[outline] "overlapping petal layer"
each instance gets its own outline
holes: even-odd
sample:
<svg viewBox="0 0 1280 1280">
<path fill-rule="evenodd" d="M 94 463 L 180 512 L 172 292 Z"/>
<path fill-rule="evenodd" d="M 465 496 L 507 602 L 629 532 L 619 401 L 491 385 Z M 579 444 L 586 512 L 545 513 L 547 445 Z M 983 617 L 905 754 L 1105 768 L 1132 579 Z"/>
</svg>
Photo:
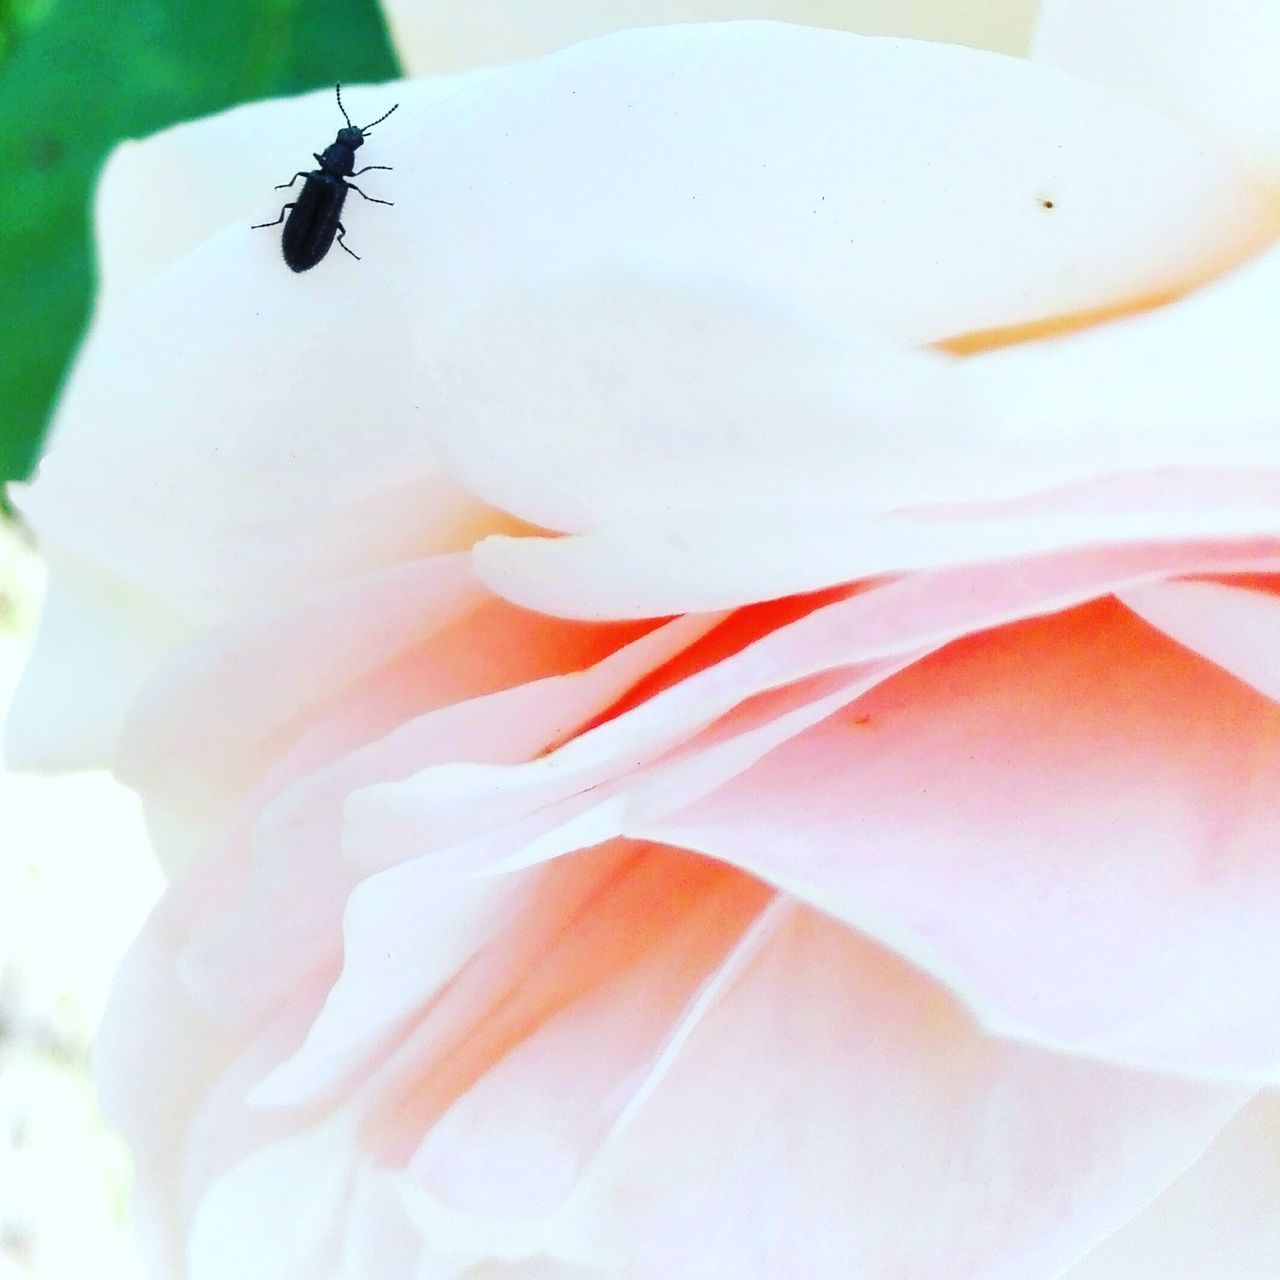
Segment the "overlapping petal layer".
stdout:
<svg viewBox="0 0 1280 1280">
<path fill-rule="evenodd" d="M 545 868 L 502 944 L 440 970 L 440 990 L 402 1044 L 327 1108 L 245 1108 L 244 1089 L 299 1025 L 275 1016 L 261 1039 L 230 1064 L 205 1032 L 188 1047 L 221 1084 L 210 1092 L 201 1071 L 155 1096 L 166 1123 L 136 1128 L 144 1172 L 194 1212 L 187 1273 L 197 1280 L 313 1274 L 370 1242 L 356 1219 L 381 1179 L 401 1188 L 373 1220 L 405 1249 L 422 1251 L 427 1275 L 462 1275 L 472 1257 L 545 1258 L 542 1265 L 648 1278 L 694 1270 L 717 1278 L 766 1264 L 824 1276 L 849 1258 L 945 1278 L 959 1251 L 975 1276 L 1024 1274 L 1073 1262 L 1134 1213 L 1196 1156 L 1249 1095 L 1236 1088 L 1175 1082 L 990 1039 L 938 987 L 837 924 L 789 904 L 725 865 L 650 846 L 619 846 Z M 142 1036 L 106 1044 L 108 1074 L 149 1068 L 157 1026 L 119 1027 Z M 901 1232 L 884 1196 L 893 1187 L 905 1201 L 930 1186 L 928 1231 Z M 182 1107 L 194 1108 L 186 1153 L 164 1150 L 163 1136 Z M 456 931 L 454 903 L 439 902 L 431 917 Z M 259 1220 L 272 1246 L 243 1247 Z M 795 1231 L 797 1205 L 814 1215 L 814 1230 Z M 310 998 L 291 1002 L 296 1014 L 315 1007 Z M 265 1231 L 282 1214 L 288 1230 Z M 403 1223 L 408 1201 L 417 1234 Z M 955 1181 L 956 1160 L 971 1172 Z M 692 1124 L 706 1141 L 687 1141 Z"/>
<path fill-rule="evenodd" d="M 1045 613 L 1046 663 L 1054 661 L 1059 610 L 1113 589 L 1183 569 L 1209 569 L 1212 562 L 1166 548 L 1121 556 L 1111 553 L 910 580 L 873 589 L 816 609 L 545 754 L 522 764 L 430 763 L 416 772 L 362 786 L 344 805 L 344 845 L 361 864 L 395 867 L 361 885 L 347 921 L 347 966 L 311 1040 L 296 1059 L 276 1074 L 276 1087 L 295 1100 L 333 1087 L 336 1061 L 349 1065 L 387 1039 L 431 989 L 431 974 L 402 969 L 404 995 L 380 1015 L 389 979 L 377 960 L 391 939 L 412 947 L 417 930 L 412 915 L 400 920 L 397 905 L 450 891 L 455 878 L 525 866 L 623 834 L 646 835 L 732 859 L 850 919 L 858 913 L 843 897 L 876 873 L 862 869 L 842 840 L 821 823 L 812 833 L 813 845 L 829 850 L 830 862 L 816 868 L 770 859 L 746 815 L 735 828 L 747 843 L 712 846 L 680 826 L 689 810 L 749 814 L 734 798 L 808 748 L 809 732 L 843 707 L 852 709 L 825 729 L 829 735 L 853 717 L 852 734 L 818 751 L 811 782 L 820 794 L 831 782 L 824 770 L 846 771 L 882 741 L 858 728 L 863 696 L 908 664 L 959 636 Z M 1026 923 L 1021 909 L 992 896 L 987 905 L 1019 939 Z M 1045 940 L 1045 962 L 1070 986 L 1076 969 Z M 805 815 L 810 801 L 773 789 L 781 813 Z M 886 804 L 881 771 L 892 771 L 892 756 L 878 769 L 864 768 L 866 783 Z M 1028 835 L 1051 879 L 1057 853 L 1050 843 Z M 870 908 L 855 923 L 884 938 L 883 913 Z M 905 927 L 891 931 L 893 942 L 919 958 L 919 944 Z M 1157 643 L 1131 659 L 1166 661 L 1173 649 Z M 930 724 L 939 700 L 921 696 L 917 715 Z M 804 818 L 778 818 L 803 845 Z M 921 911 L 933 901 L 929 874 L 920 874 Z M 856 808 L 857 785 L 852 780 L 833 789 Z M 961 980 L 959 987 L 986 1011 L 986 993 Z M 270 935 L 277 908 L 270 906 L 255 927 Z M 1019 1025 L 1015 1032 L 1051 1039 L 1058 1033 Z M 1003 666 L 993 657 L 992 690 L 1002 688 Z M 242 934 L 227 954 L 253 954 Z M 1023 811 L 1000 810 L 1014 831 Z M 1066 626 L 1064 647 L 1081 634 L 1077 623 Z M 286 869 L 277 892 L 284 902 L 292 873 Z M 359 787 L 362 776 L 345 771 L 334 776 Z M 349 1010 L 367 1010 L 357 1033 Z M 898 680 L 929 679 L 925 667 Z M 919 761 L 901 775 L 916 778 L 924 767 Z M 939 769 L 949 768 L 949 756 L 938 749 Z M 1047 669 L 1043 680 L 1056 689 L 1057 675 Z M 914 883 L 904 869 L 904 894 Z M 297 813 L 306 805 L 285 799 Z"/>
</svg>

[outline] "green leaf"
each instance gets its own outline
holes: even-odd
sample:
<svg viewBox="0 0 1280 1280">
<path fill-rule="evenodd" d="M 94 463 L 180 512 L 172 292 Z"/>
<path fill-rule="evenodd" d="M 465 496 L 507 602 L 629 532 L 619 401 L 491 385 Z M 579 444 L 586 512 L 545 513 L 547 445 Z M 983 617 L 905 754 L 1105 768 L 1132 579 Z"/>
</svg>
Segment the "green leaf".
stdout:
<svg viewBox="0 0 1280 1280">
<path fill-rule="evenodd" d="M 116 142 L 257 98 L 303 92 L 341 80 L 381 80 L 400 74 L 376 0 L 82 0 L 0 0 L 0 117 L 5 121 L 6 167 L 0 190 L 0 293 L 9 308 L 8 338 L 0 365 L 0 483 L 29 475 L 61 379 L 87 318 L 93 283 L 89 212 L 93 183 L 107 153 Z"/>
</svg>

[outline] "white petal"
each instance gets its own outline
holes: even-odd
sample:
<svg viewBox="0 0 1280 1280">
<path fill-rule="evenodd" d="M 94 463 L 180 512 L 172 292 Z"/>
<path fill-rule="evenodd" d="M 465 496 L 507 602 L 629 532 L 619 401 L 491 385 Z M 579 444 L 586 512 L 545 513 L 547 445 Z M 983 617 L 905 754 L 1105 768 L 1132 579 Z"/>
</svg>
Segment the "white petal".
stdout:
<svg viewBox="0 0 1280 1280">
<path fill-rule="evenodd" d="M 1247 501 L 1280 470 L 1280 371 L 1274 358 L 1280 284 L 1280 248 L 1271 249 L 1218 281 L 1165 308 L 1050 341 L 1017 345 L 965 360 L 958 371 L 970 407 L 1008 451 L 1030 451 L 1064 478 L 1115 471 L 1203 467 L 1220 471 L 1229 482 L 1232 468 L 1242 469 L 1235 481 L 1241 501 Z M 1247 475 L 1248 468 L 1272 473 Z"/>
<path fill-rule="evenodd" d="M 1156 553 L 1161 542 L 1184 543 L 1199 537 L 1222 553 L 1228 544 L 1238 544 L 1240 559 L 1274 557 L 1280 532 L 1280 493 L 1212 495 L 1214 477 L 1206 477 L 1202 510 L 1161 509 L 1159 505 L 1116 506 L 1107 511 L 1082 501 L 1080 511 L 1058 510 L 999 519 L 977 512 L 976 518 L 876 517 L 829 507 L 736 510 L 619 522 L 589 534 L 552 539 L 492 537 L 473 552 L 477 574 L 496 592 L 524 606 L 571 618 L 618 619 L 657 617 L 684 610 L 703 611 L 785 596 L 867 578 L 1007 563 L 1110 546 L 1118 553 Z"/>
<path fill-rule="evenodd" d="M 203 1197 L 192 1223 L 188 1248 L 188 1280 L 310 1280 L 330 1272 L 340 1248 L 343 1221 L 351 1209 L 352 1182 L 356 1160 L 355 1136 L 347 1119 L 341 1116 L 290 1138 L 261 1147 L 221 1177 Z"/>
<path fill-rule="evenodd" d="M 196 623 L 100 569 L 93 561 L 46 540 L 42 548 L 50 573 L 38 634 L 4 724 L 5 760 L 11 768 L 52 771 L 110 767 L 132 702 L 150 675 L 195 627 Z"/>
<path fill-rule="evenodd" d="M 167 267 L 135 257 L 119 302 L 103 311 L 62 401 L 51 454 L 23 503 L 39 532 L 189 616 L 214 619 L 297 588 L 471 542 L 494 518 L 442 474 L 425 432 L 450 435 L 430 352 L 442 350 L 455 316 L 523 281 L 585 272 L 593 262 L 640 263 L 667 279 L 718 278 L 772 302 L 764 314 L 917 340 L 1184 285 L 1247 248 L 1264 230 L 1265 210 L 1227 164 L 1191 136 L 1060 76 L 979 52 L 760 23 L 634 31 L 410 102 L 370 140 L 369 161 L 394 161 L 396 210 L 361 208 L 365 262 L 336 259 L 302 278 L 282 268 L 272 233 L 248 230 L 248 221 L 274 213 L 278 196 L 264 183 L 260 207 Z M 204 165 L 244 149 L 243 121 L 208 137 Z M 1035 196 L 1050 178 L 1076 197 L 1047 215 Z M 1130 182 L 1137 159 L 1163 192 L 1158 208 Z M 301 164 L 286 139 L 274 164 Z M 696 433 L 682 466 L 702 466 Z"/>
<path fill-rule="evenodd" d="M 1270 0 L 1045 0 L 1031 55 L 1037 60 L 1063 68 L 1116 89 L 1194 127 L 1231 149 L 1264 180 L 1280 186 L 1280 84 L 1274 71 L 1280 47 L 1280 9 Z"/>
<path fill-rule="evenodd" d="M 1015 469 L 986 434 L 984 398 L 974 413 L 953 360 L 893 352 L 901 346 L 1174 292 L 1231 264 L 1268 235 L 1275 219 L 1257 193 L 1203 141 L 1080 83 L 976 51 L 758 24 L 646 31 L 594 42 L 504 76 L 438 109 L 441 136 L 424 138 L 419 167 L 452 174 L 466 211 L 443 194 L 429 196 L 414 234 L 438 249 L 417 345 L 426 418 L 450 470 L 484 498 L 537 523 L 574 531 L 644 507 L 653 512 L 782 500 L 805 486 L 821 494 L 843 485 L 854 501 L 919 502 L 947 480 L 967 493 L 980 475 Z M 547 173 L 544 140 L 556 137 L 557 171 Z M 1136 166 L 1152 187 L 1134 185 Z"/>
<path fill-rule="evenodd" d="M 246 216 L 276 184 L 288 180 L 288 168 L 313 167 L 312 152 L 322 150 L 342 123 L 331 87 L 292 98 L 247 104 L 207 118 L 181 123 L 140 141 L 125 141 L 108 157 L 95 196 L 94 218 L 99 286 L 94 321 L 230 222 L 257 220 Z M 399 98 L 404 114 L 429 106 L 485 77 L 481 76 L 434 77 L 384 86 L 344 86 L 344 102 L 355 119 L 372 119 Z"/>
</svg>

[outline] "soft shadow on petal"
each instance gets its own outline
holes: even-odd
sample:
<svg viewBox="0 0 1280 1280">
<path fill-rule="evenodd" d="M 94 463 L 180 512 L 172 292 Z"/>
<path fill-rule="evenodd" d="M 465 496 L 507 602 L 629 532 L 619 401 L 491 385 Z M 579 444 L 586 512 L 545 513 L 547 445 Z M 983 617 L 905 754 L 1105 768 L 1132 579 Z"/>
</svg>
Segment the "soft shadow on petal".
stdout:
<svg viewBox="0 0 1280 1280">
<path fill-rule="evenodd" d="M 1200 130 L 1237 154 L 1259 177 L 1280 191 L 1280 85 L 1274 71 L 1280 44 L 1280 9 L 1268 0 L 1045 0 L 1033 45 L 1032 58 L 1112 87 Z"/>
<path fill-rule="evenodd" d="M 1189 1170 L 1130 1223 L 1120 1229 L 1076 1267 L 1065 1273 L 1061 1280 L 1129 1280 L 1149 1276 L 1167 1280 L 1272 1280 L 1280 1271 L 1280 1222 L 1275 1209 L 1280 1200 L 1280 1101 L 1264 1096 L 1246 1107 Z"/>
<path fill-rule="evenodd" d="M 605 989 L 620 997 L 629 982 L 640 985 L 615 1048 L 647 1062 L 671 1021 L 770 895 L 768 888 L 728 867 L 693 855 L 620 844 L 511 877 L 470 883 L 471 910 L 459 911 L 456 895 L 400 900 L 399 910 L 419 920 L 414 955 L 391 940 L 378 945 L 381 993 L 435 972 L 438 992 L 424 1003 L 406 1033 L 333 1100 L 336 1110 L 298 1109 L 269 1077 L 244 1106 L 245 1074 L 239 1063 L 193 1124 L 187 1181 L 199 1203 L 192 1248 L 213 1277 L 234 1274 L 227 1257 L 238 1257 L 236 1244 L 223 1238 L 235 1215 L 245 1213 L 258 1185 L 263 1203 L 276 1204 L 283 1195 L 294 1205 L 291 1230 L 308 1233 L 302 1255 L 317 1264 L 329 1239 L 325 1217 L 349 1209 L 348 1185 L 361 1161 L 401 1169 L 428 1126 L 475 1080 L 546 1022 L 560 1023 L 565 1011 Z M 554 1215 L 532 1229 L 539 1248 L 550 1245 Z M 476 1258 L 502 1252 L 500 1238 L 474 1251 Z M 316 1168 L 311 1134 L 324 1148 L 323 1168 Z M 472 928 L 497 912 L 497 927 Z M 353 1004 L 346 1017 L 366 1016 Z"/>
<path fill-rule="evenodd" d="M 766 885 L 722 863 L 677 850 L 630 842 L 617 842 L 537 869 L 544 886 L 524 904 L 528 929 L 521 923 L 462 972 L 437 1003 L 422 1010 L 384 1074 L 381 1095 L 366 1126 L 366 1141 L 389 1158 L 406 1159 L 412 1171 L 466 1180 L 481 1211 L 501 1214 L 533 1208 L 549 1211 L 573 1184 L 575 1135 L 599 1134 L 626 1098 L 599 1095 L 603 1081 L 611 1089 L 641 1079 L 704 986 L 735 953 L 741 938 L 773 895 Z M 583 1091 L 596 1095 L 566 1117 L 560 1131 L 531 1122 L 523 1130 L 537 1148 L 529 1150 L 524 1173 L 513 1167 L 506 1178 L 484 1176 L 485 1154 L 477 1151 L 474 1162 L 439 1161 L 420 1141 L 466 1091 L 544 1028 L 557 1039 L 575 1024 L 587 1027 L 599 1017 L 617 1033 L 588 1046 L 571 1037 L 583 1055 Z M 576 882 L 592 889 L 566 914 L 559 901 L 563 886 Z M 444 1123 L 466 1130 L 465 1114 Z M 531 1075 L 541 1077 L 552 1061 L 536 1071 L 530 1059 Z M 558 1184 L 540 1191 L 544 1178 Z"/>
<path fill-rule="evenodd" d="M 612 31 L 672 23 L 764 18 L 873 35 L 890 35 L 971 45 L 1021 55 L 1028 49 L 1039 0 L 988 0 L 980 4 L 957 4 L 952 0 L 613 0 L 606 4 L 584 0 L 551 0 L 533 7 L 522 0 L 484 0 L 478 3 L 435 3 L 431 0 L 388 0 L 383 4 L 401 60 L 411 73 L 453 70 L 539 56 L 563 46 Z"/>
<path fill-rule="evenodd" d="M 339 1280 L 458 1280 L 466 1270 L 466 1263 L 449 1262 L 441 1257 L 433 1268 L 424 1254 L 424 1242 L 405 1209 L 401 1192 L 403 1181 L 397 1173 L 365 1164 L 358 1169 L 351 1191 L 343 1250 L 343 1267 L 338 1272 Z"/>
<path fill-rule="evenodd" d="M 484 1054 L 484 1017 L 538 964 L 543 953 L 585 920 L 597 918 L 592 908 L 619 878 L 627 877 L 639 861 L 628 847 L 494 877 L 435 882 L 426 893 L 407 893 L 404 876 L 369 879 L 354 892 L 344 917 L 344 969 L 298 1052 L 275 1069 L 255 1090 L 252 1099 L 257 1105 L 295 1107 L 330 1098 L 353 1080 L 358 1086 L 410 1032 L 422 1045 L 419 1056 L 442 1058 L 454 1048 L 465 1058 L 467 1033 L 474 1033 L 474 1050 Z M 439 1071 L 432 1079 L 442 1092 L 431 1104 L 441 1111 L 449 1100 L 447 1081 Z M 398 1141 L 393 1125 L 387 1124 L 385 1142 Z M 387 893 L 390 881 L 402 892 Z"/>
<path fill-rule="evenodd" d="M 994 1031 L 1104 1058 L 1152 1068 L 1270 1083 L 1280 1080 L 1280 1002 L 1272 976 L 1280 965 L 1275 919 L 1280 906 L 1280 870 L 1272 853 L 1279 816 L 1274 778 L 1280 755 L 1280 709 L 1255 691 L 1162 636 L 1115 602 L 1099 602 L 1058 616 L 1017 624 L 960 642 L 893 679 L 839 715 L 773 751 L 751 770 L 683 810 L 627 829 L 630 835 L 662 840 L 732 860 L 885 940 L 951 984 Z"/>
</svg>

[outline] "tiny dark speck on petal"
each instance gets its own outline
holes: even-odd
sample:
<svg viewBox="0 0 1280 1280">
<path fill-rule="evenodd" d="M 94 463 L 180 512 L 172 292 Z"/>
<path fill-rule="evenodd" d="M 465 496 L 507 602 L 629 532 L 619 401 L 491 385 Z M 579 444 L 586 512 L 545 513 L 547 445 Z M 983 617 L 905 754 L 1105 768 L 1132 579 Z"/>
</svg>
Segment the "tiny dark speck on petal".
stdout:
<svg viewBox="0 0 1280 1280">
<path fill-rule="evenodd" d="M 1055 209 L 1055 202 L 1051 197 L 1042 195 L 1038 199 L 1039 206 L 1047 211 Z"/>
</svg>

